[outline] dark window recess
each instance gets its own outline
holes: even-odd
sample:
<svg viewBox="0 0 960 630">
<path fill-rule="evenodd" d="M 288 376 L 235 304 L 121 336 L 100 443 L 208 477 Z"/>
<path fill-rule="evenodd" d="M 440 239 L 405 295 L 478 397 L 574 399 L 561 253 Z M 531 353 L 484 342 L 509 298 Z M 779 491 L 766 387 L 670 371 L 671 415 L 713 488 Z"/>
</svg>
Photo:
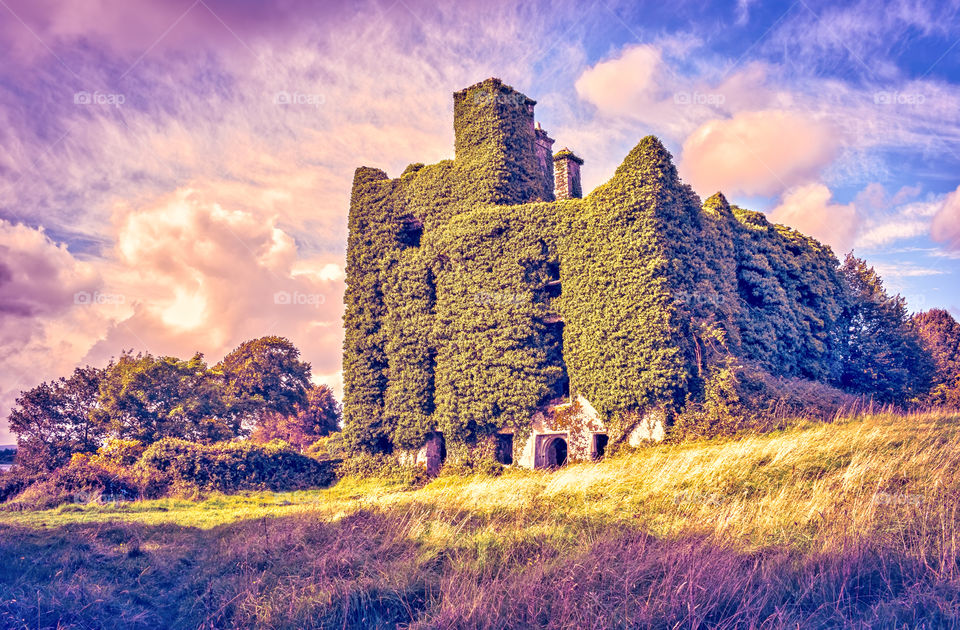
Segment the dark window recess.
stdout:
<svg viewBox="0 0 960 630">
<path fill-rule="evenodd" d="M 547 455 L 548 459 L 548 466 L 553 467 L 559 467 L 565 465 L 567 461 L 567 442 L 562 438 L 555 438 L 548 446 L 548 451 Z"/>
<path fill-rule="evenodd" d="M 570 393 L 570 389 L 569 380 L 563 355 L 563 338 L 564 322 L 560 321 L 552 321 L 544 324 L 545 328 L 544 337 L 545 346 L 547 349 L 549 360 L 552 364 L 562 367 L 562 375 L 555 384 L 553 390 L 554 396 L 561 397 L 569 397 Z"/>
<path fill-rule="evenodd" d="M 497 443 L 496 458 L 498 462 L 504 465 L 509 465 L 513 464 L 513 440 L 514 436 L 511 434 L 497 434 Z"/>
<path fill-rule="evenodd" d="M 608 436 L 605 434 L 594 434 L 594 456 L 596 460 L 604 457 L 608 441 Z"/>
<path fill-rule="evenodd" d="M 406 216 L 401 218 L 398 232 L 398 241 L 402 247 L 419 247 L 421 238 L 423 233 L 423 223 L 415 217 L 411 216 Z"/>
</svg>

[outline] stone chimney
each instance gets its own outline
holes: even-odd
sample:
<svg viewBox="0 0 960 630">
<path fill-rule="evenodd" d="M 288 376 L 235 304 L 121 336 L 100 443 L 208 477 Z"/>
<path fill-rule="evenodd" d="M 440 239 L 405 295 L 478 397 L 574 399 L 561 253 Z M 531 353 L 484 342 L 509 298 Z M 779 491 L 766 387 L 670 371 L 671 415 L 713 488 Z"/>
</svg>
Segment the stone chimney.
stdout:
<svg viewBox="0 0 960 630">
<path fill-rule="evenodd" d="M 578 157 L 566 147 L 553 156 L 555 184 L 555 199 L 560 200 L 582 197 L 582 192 L 580 174 L 580 167 L 583 163 L 582 159 Z"/>
<path fill-rule="evenodd" d="M 554 169 L 552 162 L 554 139 L 550 138 L 545 130 L 542 129 L 539 122 L 536 122 L 535 136 L 537 159 L 540 168 L 542 185 L 545 195 L 547 201 L 552 201 L 553 197 L 555 182 Z"/>
</svg>

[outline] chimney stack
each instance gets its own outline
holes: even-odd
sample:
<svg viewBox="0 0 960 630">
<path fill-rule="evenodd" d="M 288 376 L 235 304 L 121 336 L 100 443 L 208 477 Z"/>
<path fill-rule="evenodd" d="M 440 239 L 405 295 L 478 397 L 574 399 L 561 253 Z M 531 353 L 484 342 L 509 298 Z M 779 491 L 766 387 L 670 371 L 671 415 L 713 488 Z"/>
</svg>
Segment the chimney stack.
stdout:
<svg viewBox="0 0 960 630">
<path fill-rule="evenodd" d="M 565 146 L 553 157 L 555 182 L 555 198 L 559 200 L 583 197 L 580 177 L 580 167 L 583 163 L 582 159 L 578 157 Z"/>
</svg>

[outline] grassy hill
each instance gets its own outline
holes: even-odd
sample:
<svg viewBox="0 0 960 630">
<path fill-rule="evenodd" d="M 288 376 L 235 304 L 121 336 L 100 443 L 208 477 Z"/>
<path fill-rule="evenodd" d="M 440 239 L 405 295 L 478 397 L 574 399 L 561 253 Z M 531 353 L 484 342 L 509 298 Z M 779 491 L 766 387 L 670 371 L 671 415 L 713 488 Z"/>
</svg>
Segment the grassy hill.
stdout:
<svg viewBox="0 0 960 630">
<path fill-rule="evenodd" d="M 552 472 L 511 471 L 497 478 L 440 478 L 417 490 L 387 481 L 344 480 L 328 490 L 216 496 L 199 501 L 164 500 L 115 505 L 68 505 L 45 512 L 0 512 L 0 627 L 219 627 L 256 624 L 272 627 L 555 627 L 560 628 L 853 626 L 931 628 L 960 624 L 960 414 L 925 414 L 906 416 L 874 416 L 825 425 L 808 424 L 764 436 L 653 447 Z"/>
</svg>

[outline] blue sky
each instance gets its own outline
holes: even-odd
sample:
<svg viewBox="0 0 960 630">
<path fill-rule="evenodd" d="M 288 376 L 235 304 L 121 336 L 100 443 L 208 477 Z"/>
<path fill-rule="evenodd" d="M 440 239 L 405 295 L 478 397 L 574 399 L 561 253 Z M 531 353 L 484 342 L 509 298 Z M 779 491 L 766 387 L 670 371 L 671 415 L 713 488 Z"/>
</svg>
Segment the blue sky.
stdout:
<svg viewBox="0 0 960 630">
<path fill-rule="evenodd" d="M 494 75 L 538 100 L 537 118 L 558 142 L 582 155 L 587 190 L 605 181 L 633 145 L 646 134 L 657 134 L 672 152 L 682 176 L 704 198 L 721 189 L 732 201 L 827 241 L 840 257 L 851 249 L 881 270 L 889 288 L 904 295 L 914 310 L 945 306 L 960 316 L 960 23 L 957 3 L 782 3 L 474 2 L 437 4 L 405 0 L 343 2 L 190 0 L 1 0 L 0 5 L 0 325 L 0 413 L 4 416 L 19 391 L 88 363 L 101 364 L 126 348 L 182 356 L 201 350 L 213 362 L 245 339 L 273 333 L 291 337 L 314 367 L 315 379 L 339 387 L 343 271 L 350 179 L 356 165 L 378 166 L 395 176 L 410 162 L 432 162 L 452 156 L 452 91 Z"/>
</svg>

